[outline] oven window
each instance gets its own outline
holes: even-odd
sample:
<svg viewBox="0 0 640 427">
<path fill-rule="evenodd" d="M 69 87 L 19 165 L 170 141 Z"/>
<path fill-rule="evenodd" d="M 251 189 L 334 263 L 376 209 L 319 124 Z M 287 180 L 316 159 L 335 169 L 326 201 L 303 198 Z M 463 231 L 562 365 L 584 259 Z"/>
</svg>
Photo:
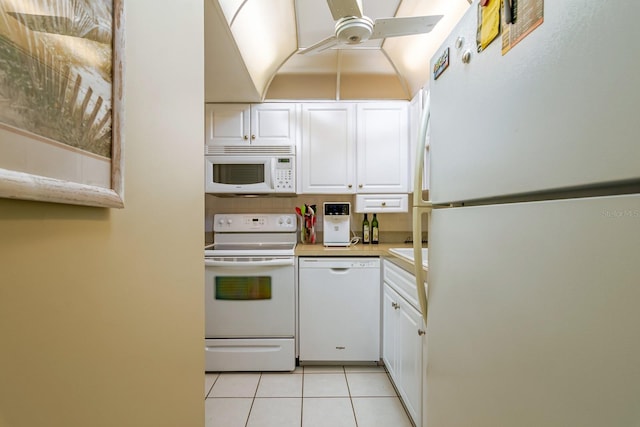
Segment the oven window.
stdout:
<svg viewBox="0 0 640 427">
<path fill-rule="evenodd" d="M 241 164 L 221 164 L 217 163 L 212 165 L 213 167 L 213 181 L 216 183 L 230 185 L 236 185 L 259 184 L 265 182 L 265 166 L 263 163 Z"/>
<path fill-rule="evenodd" d="M 271 299 L 271 291 L 272 285 L 270 276 L 216 276 L 215 281 L 215 300 L 262 300 Z"/>
</svg>

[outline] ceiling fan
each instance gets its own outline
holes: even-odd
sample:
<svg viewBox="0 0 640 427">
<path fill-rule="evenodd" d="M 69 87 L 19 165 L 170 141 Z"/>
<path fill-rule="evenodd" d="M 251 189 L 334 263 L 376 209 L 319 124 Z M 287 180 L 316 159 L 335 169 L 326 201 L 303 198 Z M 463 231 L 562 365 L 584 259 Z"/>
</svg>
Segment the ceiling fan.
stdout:
<svg viewBox="0 0 640 427">
<path fill-rule="evenodd" d="M 441 15 L 409 17 L 382 18 L 373 20 L 362 14 L 361 0 L 326 0 L 335 22 L 335 34 L 322 40 L 307 48 L 300 50 L 298 54 L 315 54 L 341 44 L 356 45 L 371 39 L 379 39 L 425 33 L 429 33 L 443 16 Z"/>
</svg>

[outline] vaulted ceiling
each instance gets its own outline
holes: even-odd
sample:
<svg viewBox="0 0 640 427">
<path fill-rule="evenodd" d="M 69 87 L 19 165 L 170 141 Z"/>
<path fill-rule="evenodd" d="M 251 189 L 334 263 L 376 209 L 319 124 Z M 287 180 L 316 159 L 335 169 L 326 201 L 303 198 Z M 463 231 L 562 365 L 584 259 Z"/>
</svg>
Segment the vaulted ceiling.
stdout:
<svg viewBox="0 0 640 427">
<path fill-rule="evenodd" d="M 359 45 L 329 49 L 317 54 L 298 55 L 299 50 L 310 46 L 334 33 L 334 22 L 326 0 L 205 0 L 205 98 L 207 102 L 259 102 L 264 100 L 281 99 L 407 99 L 428 83 L 430 59 L 469 5 L 468 0 L 362 0 L 363 13 L 372 19 L 396 16 L 444 15 L 431 33 L 367 41 Z"/>
</svg>

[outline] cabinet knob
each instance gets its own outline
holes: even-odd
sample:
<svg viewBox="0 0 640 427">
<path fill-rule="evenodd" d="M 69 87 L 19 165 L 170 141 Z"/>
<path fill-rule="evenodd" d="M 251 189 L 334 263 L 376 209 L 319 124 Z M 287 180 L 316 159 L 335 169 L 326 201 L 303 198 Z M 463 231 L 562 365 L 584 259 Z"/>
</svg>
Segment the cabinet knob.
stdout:
<svg viewBox="0 0 640 427">
<path fill-rule="evenodd" d="M 397 310 L 398 309 L 400 308 L 399 304 L 398 304 L 394 302 L 391 303 L 391 304 L 393 308 Z"/>
<path fill-rule="evenodd" d="M 424 330 L 420 329 L 418 329 L 418 335 L 421 336 L 425 335 L 427 333 Z"/>
<path fill-rule="evenodd" d="M 256 136 L 255 135 L 251 135 L 251 139 L 254 140 L 256 139 Z"/>
<path fill-rule="evenodd" d="M 359 184 L 358 186 L 359 188 L 363 188 L 363 184 Z"/>
<path fill-rule="evenodd" d="M 353 186 L 354 185 L 350 184 L 349 183 L 348 188 L 352 188 Z"/>
<path fill-rule="evenodd" d="M 248 140 L 248 136 L 246 135 L 244 135 L 243 139 L 246 140 Z"/>
<path fill-rule="evenodd" d="M 381 204 L 384 208 L 386 206 L 386 202 L 382 202 Z"/>
</svg>

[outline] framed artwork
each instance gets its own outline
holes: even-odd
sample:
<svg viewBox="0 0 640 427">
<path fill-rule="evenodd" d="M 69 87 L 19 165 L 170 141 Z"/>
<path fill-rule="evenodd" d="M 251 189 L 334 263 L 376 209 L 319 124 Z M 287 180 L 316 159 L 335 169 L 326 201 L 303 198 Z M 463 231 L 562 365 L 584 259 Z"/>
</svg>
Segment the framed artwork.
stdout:
<svg viewBox="0 0 640 427">
<path fill-rule="evenodd" d="M 123 123 L 124 29 L 123 0 L 0 0 L 0 197 L 91 206 L 124 208 L 123 145 Z"/>
</svg>

